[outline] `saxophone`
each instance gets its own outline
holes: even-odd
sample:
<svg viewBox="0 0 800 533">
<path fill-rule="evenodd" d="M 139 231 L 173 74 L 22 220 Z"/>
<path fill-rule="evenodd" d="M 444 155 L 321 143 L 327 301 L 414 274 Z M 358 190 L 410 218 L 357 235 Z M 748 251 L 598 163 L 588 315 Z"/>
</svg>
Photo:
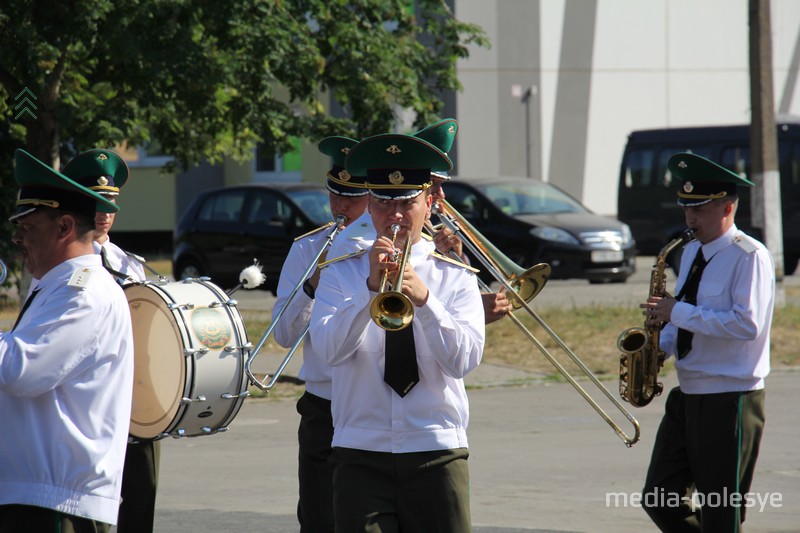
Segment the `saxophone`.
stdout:
<svg viewBox="0 0 800 533">
<path fill-rule="evenodd" d="M 659 347 L 660 326 L 648 327 L 643 328 L 635 327 L 623 331 L 618 337 L 617 346 L 620 351 L 620 365 L 619 390 L 621 398 L 636 407 L 646 406 L 655 396 L 660 395 L 664 385 L 658 381 L 658 374 L 664 364 L 665 354 Z M 652 267 L 649 289 L 649 296 L 663 297 L 667 294 L 665 270 L 667 257 L 673 249 L 692 240 L 693 234 L 691 229 L 687 229 L 677 238 L 668 243 L 658 254 L 656 264 Z"/>
</svg>

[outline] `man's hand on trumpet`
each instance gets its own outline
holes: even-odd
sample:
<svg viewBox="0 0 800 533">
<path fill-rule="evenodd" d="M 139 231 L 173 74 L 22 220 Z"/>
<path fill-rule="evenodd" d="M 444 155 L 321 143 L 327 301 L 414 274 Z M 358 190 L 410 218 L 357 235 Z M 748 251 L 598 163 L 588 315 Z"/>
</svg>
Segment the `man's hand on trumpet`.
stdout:
<svg viewBox="0 0 800 533">
<path fill-rule="evenodd" d="M 398 269 L 402 258 L 402 252 L 388 236 L 381 236 L 374 243 L 369 253 L 370 265 L 370 272 L 367 282 L 368 287 L 371 291 L 380 292 L 382 288 L 381 284 L 388 280 L 391 285 L 397 278 Z M 429 290 L 416 274 L 411 264 L 408 260 L 403 273 L 402 288 L 397 288 L 393 286 L 389 289 L 405 294 L 415 306 L 422 307 L 427 301 Z"/>
</svg>

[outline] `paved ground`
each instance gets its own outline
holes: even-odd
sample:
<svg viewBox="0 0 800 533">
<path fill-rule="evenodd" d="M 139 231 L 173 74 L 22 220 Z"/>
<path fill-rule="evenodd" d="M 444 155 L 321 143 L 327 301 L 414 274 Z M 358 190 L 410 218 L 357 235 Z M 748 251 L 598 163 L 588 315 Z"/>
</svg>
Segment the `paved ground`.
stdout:
<svg viewBox="0 0 800 533">
<path fill-rule="evenodd" d="M 624 499 L 640 492 L 657 426 L 663 411 L 663 396 L 644 409 L 631 410 L 641 423 L 641 441 L 629 449 L 570 385 L 541 382 L 537 375 L 494 365 L 482 365 L 467 378 L 471 403 L 470 440 L 471 502 L 475 533 L 552 532 L 638 532 L 655 530 L 640 507 Z M 296 467 L 296 431 L 299 418 L 294 408 L 293 388 L 279 383 L 276 393 L 268 398 L 247 400 L 228 432 L 206 437 L 163 441 L 161 479 L 157 504 L 156 531 L 162 533 L 197 533 L 231 531 L 278 533 L 299 531 L 294 514 L 297 490 Z M 748 509 L 747 532 L 798 532 L 800 521 L 800 468 L 796 451 L 800 436 L 797 411 L 799 369 L 773 372 L 768 381 L 767 424 L 752 492 L 767 503 Z M 652 256 L 638 259 L 638 272 L 626 284 L 592 285 L 582 281 L 551 281 L 534 302 L 546 320 L 546 308 L 600 304 L 637 305 L 647 293 Z M 275 299 L 263 291 L 237 292 L 241 309 L 269 312 Z M 275 368 L 282 355 L 258 357 L 255 370 Z M 633 429 L 615 409 L 604 400 L 601 404 L 628 433 Z M 800 278 L 791 275 L 783 282 L 786 287 L 800 284 Z M 288 366 L 286 375 L 296 375 L 298 360 Z M 584 385 L 596 398 L 603 398 L 591 384 Z M 616 381 L 606 383 L 616 398 Z M 674 376 L 666 379 L 666 387 L 675 385 Z M 619 332 L 610 332 L 612 342 Z"/>
<path fill-rule="evenodd" d="M 624 495 L 640 492 L 656 428 L 663 409 L 663 398 L 634 413 L 643 428 L 641 442 L 628 449 L 569 385 L 532 383 L 524 386 L 471 389 L 470 458 L 473 521 L 476 533 L 529 531 L 590 532 L 638 532 L 654 530 L 640 507 L 624 506 Z M 298 531 L 294 513 L 296 502 L 296 431 L 298 419 L 292 398 L 248 400 L 226 434 L 163 442 L 156 531 L 167 533 L 237 531 L 288 532 Z M 748 509 L 748 532 L 796 532 L 800 523 L 800 474 L 795 447 L 800 438 L 796 409 L 798 372 L 777 372 L 770 377 L 767 410 L 767 423 L 753 491 L 763 499 L 778 493 L 781 506 Z"/>
<path fill-rule="evenodd" d="M 638 532 L 655 530 L 642 510 L 624 499 L 640 491 L 658 423 L 663 411 L 663 396 L 648 407 L 632 411 L 641 424 L 642 440 L 629 449 L 570 385 L 540 382 L 537 376 L 510 368 L 484 364 L 468 377 L 471 407 L 470 437 L 471 503 L 476 533 L 508 532 Z M 294 409 L 294 398 L 279 394 L 265 399 L 248 399 L 227 433 L 191 439 L 164 441 L 156 529 L 163 533 L 236 531 L 292 532 L 298 529 L 294 515 L 296 503 L 296 431 L 299 418 Z M 796 532 L 800 523 L 800 472 L 796 450 L 800 435 L 796 411 L 798 371 L 774 372 L 768 381 L 767 424 L 753 490 L 760 499 L 772 497 L 772 504 L 748 509 L 748 532 Z M 604 302 L 635 306 L 646 295 L 652 258 L 641 258 L 639 273 L 627 284 L 595 285 L 574 281 L 552 281 L 535 302 L 542 309 L 555 305 L 578 306 Z M 236 294 L 242 308 L 270 311 L 272 299 L 263 292 L 241 292 Z M 633 429 L 612 406 L 602 404 L 627 432 Z M 263 357 L 256 364 L 272 369 L 279 357 Z M 589 383 L 585 386 L 593 396 L 602 397 Z M 616 397 L 616 382 L 606 384 Z M 669 377 L 664 385 L 674 386 L 674 377 Z M 286 373 L 297 372 L 293 361 Z M 792 276 L 786 284 L 799 282 Z"/>
</svg>

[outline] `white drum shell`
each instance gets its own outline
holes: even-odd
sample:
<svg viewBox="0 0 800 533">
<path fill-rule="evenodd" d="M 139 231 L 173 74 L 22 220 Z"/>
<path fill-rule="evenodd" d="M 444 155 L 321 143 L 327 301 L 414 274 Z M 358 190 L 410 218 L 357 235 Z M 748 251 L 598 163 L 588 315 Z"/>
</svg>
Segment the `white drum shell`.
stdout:
<svg viewBox="0 0 800 533">
<path fill-rule="evenodd" d="M 155 439 L 170 436 L 199 436 L 224 431 L 238 412 L 247 393 L 248 381 L 243 367 L 248 355 L 246 330 L 235 303 L 228 305 L 229 298 L 219 287 L 204 279 L 189 279 L 178 282 L 147 282 L 130 285 L 125 288 L 132 319 L 135 360 L 133 396 L 130 435 L 140 439 Z"/>
</svg>

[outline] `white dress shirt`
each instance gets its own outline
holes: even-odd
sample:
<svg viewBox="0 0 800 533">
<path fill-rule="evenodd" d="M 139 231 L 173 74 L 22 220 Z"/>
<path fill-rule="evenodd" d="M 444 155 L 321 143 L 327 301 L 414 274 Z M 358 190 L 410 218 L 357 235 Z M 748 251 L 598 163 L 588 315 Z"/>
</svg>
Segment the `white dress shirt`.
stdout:
<svg viewBox="0 0 800 533">
<path fill-rule="evenodd" d="M 101 257 L 92 254 L 80 256 L 54 267 L 38 281 L 36 296 L 14 330 L 0 334 L 0 411 L 4 427 L 0 443 L 0 504 L 22 504 L 42 507 L 111 524 L 116 524 L 124 459 L 130 419 L 133 376 L 133 349 L 130 314 L 123 290 L 101 265 Z"/>
<path fill-rule="evenodd" d="M 277 298 L 273 307 L 272 317 L 273 321 L 285 306 L 293 288 L 304 281 L 301 277 L 324 245 L 330 232 L 330 228 L 307 235 L 293 243 L 282 267 L 277 289 Z M 314 302 L 300 287 L 273 330 L 275 341 L 287 349 L 294 344 L 309 323 Z M 307 391 L 326 400 L 331 400 L 331 371 L 329 365 L 315 350 L 310 336 L 306 335 L 303 346 L 303 363 L 298 377 L 305 382 Z"/>
<path fill-rule="evenodd" d="M 739 231 L 734 225 L 719 238 L 702 246 L 701 252 L 708 262 L 702 275 L 697 295 L 697 305 L 681 302 L 676 303 L 671 313 L 671 320 L 662 331 L 660 343 L 668 356 L 676 354 L 677 329 L 681 328 L 694 333 L 691 349 L 684 358 L 674 361 L 681 389 L 686 394 L 701 394 L 755 390 L 764 388 L 764 379 L 770 371 L 770 333 L 774 302 L 775 283 L 773 262 L 770 254 L 763 244 Z M 684 250 L 676 288 L 682 287 L 701 242 L 692 240 Z"/>
<path fill-rule="evenodd" d="M 355 251 L 367 249 L 371 247 L 376 238 L 376 233 L 369 210 L 365 212 L 346 227 L 337 235 L 330 247 L 328 252 L 327 259 L 331 259 L 351 253 Z"/>
<path fill-rule="evenodd" d="M 416 273 L 429 289 L 428 301 L 421 307 L 414 307 L 413 328 L 420 382 L 402 399 L 383 381 L 385 332 L 370 319 L 369 306 L 376 294 L 368 289 L 369 259 L 367 254 L 336 263 L 323 270 L 311 319 L 311 335 L 316 349 L 333 367 L 333 387 L 332 408 L 335 431 L 332 446 L 393 453 L 427 451 L 467 447 L 468 403 L 463 377 L 477 366 L 481 360 L 485 337 L 484 317 L 480 294 L 473 273 L 462 267 L 433 257 L 434 244 L 421 238 L 412 248 L 409 260 Z"/>
</svg>

